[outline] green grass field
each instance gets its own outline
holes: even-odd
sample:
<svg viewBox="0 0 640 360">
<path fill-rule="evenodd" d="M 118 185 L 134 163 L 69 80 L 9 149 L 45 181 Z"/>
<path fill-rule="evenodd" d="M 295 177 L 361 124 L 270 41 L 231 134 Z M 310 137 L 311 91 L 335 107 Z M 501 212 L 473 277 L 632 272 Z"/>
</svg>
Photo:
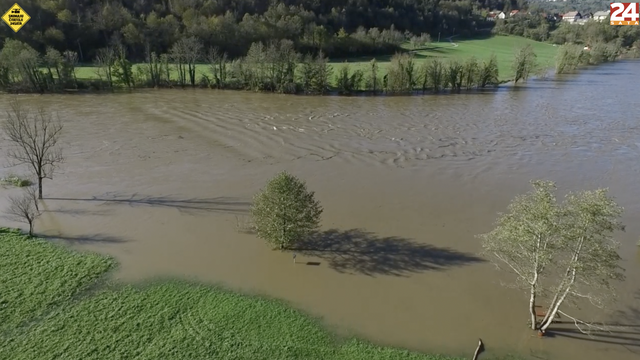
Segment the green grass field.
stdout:
<svg viewBox="0 0 640 360">
<path fill-rule="evenodd" d="M 513 78 L 512 64 L 516 50 L 528 44 L 533 47 L 540 65 L 549 68 L 553 66 L 558 48 L 550 44 L 538 42 L 526 38 L 511 36 L 494 36 L 489 38 L 470 40 L 452 40 L 456 46 L 446 40 L 442 40 L 438 43 L 432 43 L 425 47 L 413 51 L 417 64 L 433 58 L 465 60 L 474 56 L 480 61 L 488 59 L 493 52 L 498 60 L 500 79 L 507 80 Z M 367 70 L 372 57 L 366 58 L 353 58 L 332 62 L 337 65 L 346 60 L 355 68 Z M 391 56 L 375 58 L 380 62 L 381 71 L 385 72 Z M 412 50 L 408 46 L 406 50 Z"/>
<path fill-rule="evenodd" d="M 480 60 L 488 59 L 493 52 L 497 55 L 501 80 L 509 80 L 514 76 L 511 67 L 516 49 L 530 43 L 538 57 L 538 63 L 547 68 L 553 67 L 555 57 L 558 48 L 546 43 L 537 42 L 526 38 L 511 36 L 495 36 L 482 39 L 468 40 L 462 40 L 452 39 L 457 46 L 444 39 L 440 42 L 432 43 L 425 47 L 414 51 L 415 58 L 418 64 L 427 59 L 437 57 L 445 59 L 453 59 L 464 60 L 474 56 Z M 370 61 L 375 57 L 359 57 L 361 58 L 336 59 L 331 62 L 334 67 L 334 75 L 338 74 L 337 69 L 345 61 L 350 63 L 352 70 L 359 69 L 366 71 Z M 97 78 L 95 67 L 90 66 L 82 67 L 76 68 L 76 76 L 81 79 L 92 79 Z M 379 61 L 381 74 L 385 73 L 391 56 L 380 56 L 375 58 Z M 204 74 L 211 77 L 209 65 L 202 64 L 197 66 L 197 78 Z M 176 78 L 177 73 L 173 73 L 171 77 Z"/>
<path fill-rule="evenodd" d="M 63 247 L 25 236 L 14 230 L 0 229 L 0 308 L 0 358 L 17 360 L 46 359 L 183 359 L 187 360 L 222 359 L 308 359 L 363 360 L 378 359 L 453 360 L 458 358 L 415 353 L 405 350 L 375 346 L 357 339 L 341 340 L 322 328 L 317 321 L 278 301 L 234 293 L 221 288 L 174 281 L 157 282 L 138 286 L 113 284 L 86 290 L 101 279 L 115 265 L 111 259 L 99 255 L 74 252 Z"/>
<path fill-rule="evenodd" d="M 91 254 L 80 254 L 70 252 L 60 247 L 41 240 L 28 240 L 17 232 L 0 228 L 0 306 L 0 333 L 12 330 L 25 322 L 36 318 L 50 310 L 69 302 L 74 296 L 94 283 L 107 271 L 113 266 L 113 261 L 105 257 Z"/>
</svg>

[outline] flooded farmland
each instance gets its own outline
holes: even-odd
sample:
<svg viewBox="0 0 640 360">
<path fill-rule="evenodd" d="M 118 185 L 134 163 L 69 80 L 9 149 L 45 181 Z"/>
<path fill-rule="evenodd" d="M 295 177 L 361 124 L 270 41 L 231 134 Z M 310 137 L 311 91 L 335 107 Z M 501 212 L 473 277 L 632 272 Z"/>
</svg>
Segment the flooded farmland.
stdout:
<svg viewBox="0 0 640 360">
<path fill-rule="evenodd" d="M 327 326 L 349 335 L 360 335 L 378 343 L 426 351 L 459 354 L 470 353 L 480 336 L 492 353 L 517 352 L 535 359 L 628 360 L 640 357 L 640 259 L 638 252 L 640 205 L 640 121 L 637 91 L 639 62 L 612 63 L 559 79 L 540 80 L 494 92 L 418 97 L 311 97 L 204 90 L 168 90 L 102 95 L 56 96 L 20 96 L 22 101 L 43 105 L 57 112 L 66 125 L 62 141 L 67 161 L 53 179 L 45 182 L 44 214 L 36 225 L 37 232 L 62 238 L 75 247 L 114 255 L 121 265 L 115 276 L 127 282 L 159 276 L 176 276 L 204 281 L 280 298 L 323 319 Z M 529 179 L 555 180 L 561 191 L 608 187 L 625 210 L 626 233 L 618 234 L 627 280 L 619 289 L 618 311 L 610 314 L 581 314 L 593 321 L 601 317 L 626 327 L 590 338 L 575 331 L 571 324 L 562 324 L 553 338 L 537 339 L 527 327 L 527 300 L 523 293 L 500 286 L 508 278 L 479 256 L 480 244 L 474 235 L 490 231 L 497 216 L 515 195 L 530 190 Z M 284 169 L 305 180 L 324 206 L 322 239 L 327 250 L 299 254 L 295 265 L 290 254 L 272 251 L 253 235 L 238 231 L 246 220 L 252 196 L 272 176 Z M 6 196 L 17 189 L 1 189 L 0 207 L 6 206 Z M 0 174 L 23 173 L 25 169 L 5 166 Z M 0 139 L 0 152 L 4 153 L 8 142 Z M 10 97 L 2 96 L 0 106 L 6 107 Z"/>
</svg>

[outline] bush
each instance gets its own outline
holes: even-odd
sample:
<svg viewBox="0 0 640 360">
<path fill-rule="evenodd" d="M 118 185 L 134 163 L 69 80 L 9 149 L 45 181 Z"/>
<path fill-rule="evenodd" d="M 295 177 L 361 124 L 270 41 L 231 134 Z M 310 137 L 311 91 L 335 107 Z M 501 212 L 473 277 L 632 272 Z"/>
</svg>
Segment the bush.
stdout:
<svg viewBox="0 0 640 360">
<path fill-rule="evenodd" d="M 27 187 L 32 185 L 32 181 L 29 181 L 31 180 L 15 175 L 11 174 L 4 178 L 0 178 L 0 183 L 14 186 L 19 187 Z"/>
<path fill-rule="evenodd" d="M 256 232 L 259 237 L 267 241 L 275 249 L 286 249 L 318 229 L 323 210 L 320 204 L 314 197 L 314 193 L 307 190 L 305 182 L 290 174 L 285 171 L 280 173 L 268 182 L 265 188 L 260 191 L 254 198 L 254 202 L 251 211 Z"/>
</svg>

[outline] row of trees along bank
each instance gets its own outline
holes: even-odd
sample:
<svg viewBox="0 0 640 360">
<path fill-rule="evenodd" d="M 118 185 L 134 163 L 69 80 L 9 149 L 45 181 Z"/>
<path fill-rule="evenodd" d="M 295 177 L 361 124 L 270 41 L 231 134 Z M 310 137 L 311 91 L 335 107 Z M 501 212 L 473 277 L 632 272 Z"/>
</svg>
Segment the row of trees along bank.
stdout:
<svg viewBox="0 0 640 360">
<path fill-rule="evenodd" d="M 375 94 L 401 94 L 416 91 L 438 93 L 447 90 L 451 92 L 496 86 L 500 83 L 497 59 L 495 55 L 483 60 L 469 58 L 463 61 L 454 59 L 444 60 L 437 58 L 417 62 L 411 53 L 396 53 L 383 70 L 375 59 L 355 69 L 351 64 L 332 65 L 323 53 L 303 55 L 296 51 L 291 40 L 272 41 L 267 44 L 260 42 L 252 43 L 247 56 L 232 60 L 215 47 L 205 51 L 203 44 L 195 37 L 179 39 L 167 54 L 148 53 L 144 62 L 135 66 L 127 59 L 126 48 L 117 42 L 98 50 L 95 63 L 96 79 L 77 79 L 78 55 L 72 51 L 59 52 L 49 46 L 43 56 L 28 45 L 16 40 L 8 39 L 0 54 L 0 88 L 10 92 L 54 92 L 66 90 L 104 90 L 158 87 L 193 87 L 261 91 L 295 94 L 325 94 L 331 92 L 347 95 L 365 91 Z M 588 52 L 575 45 L 566 45 L 560 49 L 556 66 L 557 73 L 572 71 L 583 65 L 612 61 L 620 55 L 621 49 L 616 44 L 597 44 Z M 515 82 L 525 81 L 532 75 L 545 69 L 538 64 L 532 46 L 526 45 L 515 52 L 512 67 Z M 196 72 L 198 66 L 202 66 L 203 59 L 208 65 L 203 73 Z"/>
<path fill-rule="evenodd" d="M 623 54 L 623 50 L 617 43 L 596 43 L 586 51 L 582 45 L 570 44 L 565 45 L 560 48 L 556 57 L 556 73 L 560 74 L 572 72 L 582 66 L 591 65 L 597 65 L 602 63 L 615 61 Z M 638 54 L 632 54 L 635 58 Z"/>
<path fill-rule="evenodd" d="M 75 71 L 78 64 L 78 55 L 71 51 L 60 52 L 50 47 L 43 56 L 25 43 L 9 39 L 0 53 L 0 86 L 5 90 L 13 92 L 53 92 L 68 89 L 83 89 L 108 90 L 116 88 L 129 88 L 186 86 L 288 93 L 323 94 L 334 91 L 344 95 L 364 91 L 375 93 L 406 93 L 418 90 L 437 93 L 447 89 L 457 93 L 463 89 L 481 88 L 498 85 L 499 79 L 497 59 L 494 55 L 483 61 L 471 58 L 465 61 L 434 59 L 418 63 L 410 53 L 397 53 L 383 71 L 375 58 L 367 66 L 357 69 L 351 68 L 348 63 L 336 66 L 329 64 L 328 58 L 321 52 L 316 55 L 303 55 L 295 51 L 292 40 L 273 41 L 266 44 L 259 42 L 252 44 L 246 56 L 233 60 L 216 48 L 205 51 L 201 42 L 194 37 L 177 40 L 168 54 L 148 53 L 144 62 L 135 66 L 127 59 L 125 48 L 117 43 L 98 50 L 95 65 L 99 79 L 93 80 L 78 79 Z M 208 63 L 208 71 L 204 74 L 198 74 L 195 69 L 203 60 Z"/>
</svg>

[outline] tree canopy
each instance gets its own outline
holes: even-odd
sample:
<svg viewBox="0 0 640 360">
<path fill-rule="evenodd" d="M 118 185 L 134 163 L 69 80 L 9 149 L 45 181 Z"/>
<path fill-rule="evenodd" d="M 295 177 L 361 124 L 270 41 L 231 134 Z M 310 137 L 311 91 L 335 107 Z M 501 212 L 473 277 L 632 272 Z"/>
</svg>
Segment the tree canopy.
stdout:
<svg viewBox="0 0 640 360">
<path fill-rule="evenodd" d="M 330 56 L 359 52 L 374 52 L 382 50 L 373 46 L 365 50 L 337 40 L 347 34 L 356 34 L 359 38 L 368 37 L 376 40 L 391 36 L 391 30 L 416 34 L 427 33 L 446 36 L 454 34 L 473 35 L 477 30 L 491 26 L 485 19 L 486 9 L 518 8 L 520 2 L 512 0 L 330 0 L 323 1 L 311 0 L 145 0 L 99 1 L 77 0 L 24 0 L 19 4 L 32 18 L 17 34 L 7 26 L 0 27 L 0 42 L 12 38 L 25 42 L 40 52 L 50 46 L 61 52 L 70 50 L 78 53 L 80 62 L 93 61 L 99 49 L 108 45 L 114 36 L 124 41 L 131 57 L 139 60 L 144 58 L 145 50 L 159 54 L 167 53 L 179 38 L 195 36 L 201 40 L 205 48 L 216 47 L 232 56 L 245 55 L 253 42 L 286 39 L 294 41 L 298 51 L 320 49 Z M 0 0 L 0 9 L 9 9 L 14 1 Z"/>
</svg>

